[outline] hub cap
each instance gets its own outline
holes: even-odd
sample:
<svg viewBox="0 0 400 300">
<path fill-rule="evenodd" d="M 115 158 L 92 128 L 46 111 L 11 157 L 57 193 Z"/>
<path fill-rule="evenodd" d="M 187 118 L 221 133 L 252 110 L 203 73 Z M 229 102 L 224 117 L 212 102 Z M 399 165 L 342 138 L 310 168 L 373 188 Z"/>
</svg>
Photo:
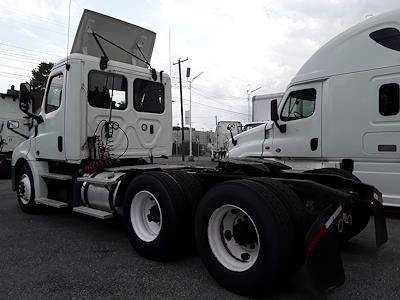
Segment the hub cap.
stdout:
<svg viewBox="0 0 400 300">
<path fill-rule="evenodd" d="M 131 204 L 130 211 L 130 216 L 131 222 L 133 229 L 138 237 L 143 241 L 150 242 L 156 239 L 161 229 L 162 223 L 162 216 L 160 207 L 158 202 L 155 196 L 151 193 L 147 191 L 139 191 L 134 197 Z"/>
<path fill-rule="evenodd" d="M 208 223 L 208 239 L 211 250 L 220 263 L 229 270 L 238 272 L 242 272 L 248 269 L 254 264 L 257 259 L 260 247 L 260 241 L 257 229 L 252 219 L 245 211 L 238 207 L 233 205 L 224 205 L 214 211 Z"/>
<path fill-rule="evenodd" d="M 18 184 L 18 191 L 17 189 L 18 196 L 21 202 L 25 205 L 27 205 L 30 200 L 31 196 L 31 183 L 29 178 L 28 175 L 24 174 L 23 174 L 20 179 L 19 183 Z"/>
</svg>

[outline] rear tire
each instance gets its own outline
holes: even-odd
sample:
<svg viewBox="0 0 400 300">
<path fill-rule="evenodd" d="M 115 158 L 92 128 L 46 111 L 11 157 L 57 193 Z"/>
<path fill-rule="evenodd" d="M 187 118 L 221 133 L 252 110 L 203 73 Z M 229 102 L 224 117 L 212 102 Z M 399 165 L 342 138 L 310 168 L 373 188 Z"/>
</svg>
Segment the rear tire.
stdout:
<svg viewBox="0 0 400 300">
<path fill-rule="evenodd" d="M 133 248 L 142 256 L 152 260 L 165 261 L 174 258 L 181 250 L 185 239 L 182 239 L 185 226 L 183 219 L 185 211 L 184 200 L 184 194 L 178 184 L 172 177 L 165 173 L 161 172 L 147 172 L 136 176 L 129 185 L 125 194 L 124 203 L 124 221 L 128 236 Z"/>
<path fill-rule="evenodd" d="M 192 175 L 186 172 L 177 170 L 175 171 L 169 171 L 168 173 L 178 182 L 184 193 L 186 201 L 190 210 L 190 213 L 194 215 L 196 209 L 198 204 L 203 196 L 204 191 L 201 185 L 197 179 Z"/>
<path fill-rule="evenodd" d="M 266 291 L 271 290 L 274 286 L 288 271 L 288 260 L 293 244 L 293 226 L 288 213 L 280 201 L 271 191 L 261 184 L 250 180 L 234 180 L 224 182 L 209 190 L 202 199 L 197 209 L 195 221 L 195 234 L 197 247 L 204 264 L 216 281 L 225 288 L 239 294 L 250 296 L 262 294 Z"/>
<path fill-rule="evenodd" d="M 343 228 L 343 232 L 338 234 L 339 239 L 342 244 L 346 243 L 350 239 L 358 234 L 368 225 L 370 218 L 371 213 L 369 208 L 367 204 L 358 202 L 357 203 L 351 204 L 348 209 L 351 213 L 352 217 L 352 225 L 345 225 Z M 358 182 L 362 181 L 357 177 L 351 173 L 345 170 L 336 168 L 323 168 L 321 169 L 317 169 L 305 171 L 305 173 L 315 173 L 335 175 L 341 176 Z"/>
<path fill-rule="evenodd" d="M 304 264 L 306 252 L 305 242 L 306 226 L 306 221 L 308 218 L 304 204 L 293 190 L 286 184 L 284 184 L 277 180 L 273 180 L 269 178 L 261 177 L 255 177 L 250 179 L 262 184 L 274 193 L 284 206 L 288 212 L 294 227 L 294 250 L 290 259 L 291 270 L 294 271 L 300 268 Z"/>
<path fill-rule="evenodd" d="M 28 164 L 24 164 L 19 170 L 17 174 L 16 181 L 16 185 L 17 199 L 22 211 L 30 214 L 34 214 L 39 212 L 39 205 L 35 203 L 35 191 L 33 178 L 31 170 Z"/>
</svg>

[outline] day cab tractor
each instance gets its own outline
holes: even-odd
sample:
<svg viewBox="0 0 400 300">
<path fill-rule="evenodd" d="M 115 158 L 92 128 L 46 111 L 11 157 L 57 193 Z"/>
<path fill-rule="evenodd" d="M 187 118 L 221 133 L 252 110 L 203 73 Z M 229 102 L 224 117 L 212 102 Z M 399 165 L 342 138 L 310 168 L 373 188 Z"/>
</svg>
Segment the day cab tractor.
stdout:
<svg viewBox="0 0 400 300">
<path fill-rule="evenodd" d="M 256 295 L 271 291 L 278 283 L 303 266 L 315 288 L 322 289 L 340 286 L 344 281 L 344 273 L 338 244 L 346 241 L 364 229 L 372 214 L 375 219 L 376 245 L 380 246 L 387 241 L 386 223 L 381 204 L 381 194 L 374 187 L 345 176 L 326 174 L 307 174 L 295 172 L 283 164 L 266 160 L 236 160 L 220 162 L 216 168 L 204 168 L 152 163 L 153 158 L 171 155 L 172 146 L 171 82 L 168 75 L 151 67 L 150 60 L 155 39 L 155 33 L 140 27 L 85 9 L 69 56 L 56 64 L 50 73 L 40 114 L 29 113 L 30 88 L 28 84 L 21 84 L 20 107 L 34 122 L 33 133 L 12 152 L 12 185 L 22 212 L 39 214 L 44 205 L 64 209 L 102 219 L 122 216 L 128 238 L 136 252 L 149 259 L 162 261 L 175 259 L 195 245 L 208 271 L 224 287 L 239 294 Z"/>
</svg>

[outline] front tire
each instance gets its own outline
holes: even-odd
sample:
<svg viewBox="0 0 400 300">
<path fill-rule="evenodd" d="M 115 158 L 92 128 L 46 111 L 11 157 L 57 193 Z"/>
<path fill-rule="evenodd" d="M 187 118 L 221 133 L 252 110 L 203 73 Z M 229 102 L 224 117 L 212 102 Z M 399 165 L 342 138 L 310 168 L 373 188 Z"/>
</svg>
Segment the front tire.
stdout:
<svg viewBox="0 0 400 300">
<path fill-rule="evenodd" d="M 209 190 L 200 203 L 196 212 L 195 225 L 195 235 L 197 247 L 204 264 L 210 273 L 219 284 L 225 288 L 239 294 L 250 296 L 262 294 L 266 291 L 271 290 L 274 286 L 289 270 L 288 260 L 293 244 L 293 225 L 287 211 L 277 197 L 262 184 L 248 180 L 234 180 L 224 182 Z"/>
<path fill-rule="evenodd" d="M 39 212 L 39 205 L 35 203 L 35 191 L 33 178 L 31 170 L 29 166 L 26 164 L 19 169 L 17 176 L 16 185 L 17 195 L 17 199 L 22 211 L 26 213 L 34 214 Z"/>
</svg>

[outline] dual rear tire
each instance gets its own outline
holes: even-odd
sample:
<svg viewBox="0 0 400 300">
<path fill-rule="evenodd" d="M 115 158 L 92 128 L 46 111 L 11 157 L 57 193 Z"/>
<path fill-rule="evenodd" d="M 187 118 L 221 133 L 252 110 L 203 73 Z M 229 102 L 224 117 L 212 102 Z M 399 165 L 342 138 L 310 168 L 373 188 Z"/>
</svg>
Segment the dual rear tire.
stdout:
<svg viewBox="0 0 400 300">
<path fill-rule="evenodd" d="M 189 248 L 193 245 L 193 238 L 191 234 L 193 227 L 193 219 L 198 200 L 202 195 L 202 189 L 200 185 L 192 175 L 182 172 L 174 171 L 173 173 L 159 172 L 154 171 L 141 174 L 134 178 L 129 185 L 125 194 L 124 207 L 124 221 L 130 242 L 135 250 L 142 256 L 153 260 L 164 261 L 172 259 Z M 197 193 L 190 194 L 191 189 L 197 191 Z"/>
<path fill-rule="evenodd" d="M 239 294 L 248 295 L 258 295 L 272 289 L 277 282 L 300 265 L 304 259 L 304 233 L 299 240 L 299 235 L 303 228 L 299 213 L 294 207 L 303 205 L 289 187 L 275 181 L 257 178 L 244 180 L 232 180 L 221 183 L 212 188 L 202 197 L 203 191 L 200 184 L 192 175 L 180 171 L 168 172 L 147 172 L 137 176 L 130 184 L 125 195 L 124 210 L 124 217 L 129 239 L 134 249 L 141 255 L 149 259 L 163 261 L 172 259 L 193 245 L 193 232 L 198 252 L 205 266 L 215 280 L 225 288 Z M 292 254 L 298 252 L 302 253 L 300 258 Z M 293 207 L 292 201 L 297 202 Z"/>
<path fill-rule="evenodd" d="M 294 248 L 303 248 L 296 238 L 296 231 L 293 218 L 283 203 L 282 197 L 267 185 L 271 182 L 263 183 L 256 179 L 250 180 L 234 180 L 224 182 L 209 190 L 205 195 L 197 208 L 195 224 L 195 233 L 197 248 L 205 266 L 214 279 L 223 287 L 236 293 L 249 296 L 256 296 L 271 290 L 284 277 L 295 268 L 294 262 L 299 259 L 293 256 Z"/>
</svg>

